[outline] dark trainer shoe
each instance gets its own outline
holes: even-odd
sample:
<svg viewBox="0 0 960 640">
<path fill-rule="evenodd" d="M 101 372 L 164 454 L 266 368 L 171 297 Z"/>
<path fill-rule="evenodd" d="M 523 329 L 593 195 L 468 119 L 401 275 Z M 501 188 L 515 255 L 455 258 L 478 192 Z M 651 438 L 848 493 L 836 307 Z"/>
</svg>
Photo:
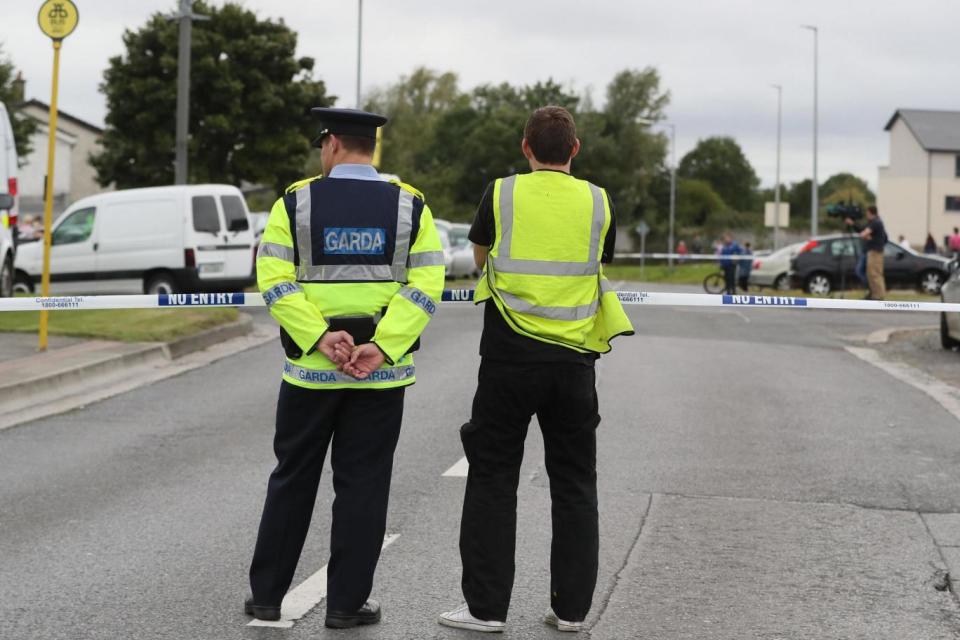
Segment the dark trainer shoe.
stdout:
<svg viewBox="0 0 960 640">
<path fill-rule="evenodd" d="M 281 616 L 280 611 L 280 606 L 265 606 L 255 605 L 252 597 L 248 597 L 245 601 L 244 606 L 244 612 L 248 615 L 260 620 L 269 621 L 275 621 L 279 620 Z"/>
<path fill-rule="evenodd" d="M 359 610 L 352 612 L 345 612 L 332 610 L 328 609 L 326 613 L 325 626 L 331 628 L 343 629 L 363 625 L 372 625 L 380 622 L 381 618 L 381 610 L 378 602 L 371 599 L 366 602 Z"/>
</svg>

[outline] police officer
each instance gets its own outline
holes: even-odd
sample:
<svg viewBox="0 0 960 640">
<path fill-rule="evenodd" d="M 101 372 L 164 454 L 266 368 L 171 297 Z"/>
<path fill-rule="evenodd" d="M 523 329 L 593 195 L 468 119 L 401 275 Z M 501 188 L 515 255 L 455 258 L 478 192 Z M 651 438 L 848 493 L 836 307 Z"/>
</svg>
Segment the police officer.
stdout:
<svg viewBox="0 0 960 640">
<path fill-rule="evenodd" d="M 334 491 L 325 625 L 338 629 L 379 622 L 380 605 L 369 597 L 384 536 L 393 457 L 400 430 L 405 387 L 415 382 L 412 352 L 436 308 L 444 283 L 444 256 L 432 216 L 420 193 L 407 185 L 385 181 L 371 164 L 378 128 L 387 121 L 381 116 L 356 110 L 315 108 L 323 127 L 314 145 L 320 147 L 324 178 L 303 180 L 291 186 L 272 208 L 257 256 L 257 282 L 272 316 L 279 324 L 286 357 L 278 400 L 274 448 L 279 463 L 271 474 L 250 573 L 252 596 L 245 602 L 245 613 L 267 621 L 279 619 L 281 602 L 290 585 L 307 534 L 324 459 L 331 441 Z"/>
<path fill-rule="evenodd" d="M 601 263 L 613 259 L 615 224 L 613 207 L 604 189 L 570 175 L 571 161 L 581 149 L 572 116 L 562 107 L 544 107 L 533 112 L 525 126 L 522 150 L 533 172 L 496 180 L 486 188 L 470 233 L 478 267 L 486 267 L 474 299 L 485 304 L 479 379 L 470 421 L 461 428 L 461 437 L 469 466 L 460 533 L 464 605 L 439 617 L 442 625 L 479 631 L 501 632 L 508 612 L 514 573 L 517 490 L 525 437 L 531 417 L 536 414 L 543 434 L 552 502 L 551 609 L 543 620 L 562 631 L 579 631 L 590 607 L 598 569 L 598 522 L 596 476 L 596 428 L 599 422 L 594 366 L 599 354 L 609 352 L 612 337 L 634 332 L 616 295 L 602 273 Z"/>
</svg>

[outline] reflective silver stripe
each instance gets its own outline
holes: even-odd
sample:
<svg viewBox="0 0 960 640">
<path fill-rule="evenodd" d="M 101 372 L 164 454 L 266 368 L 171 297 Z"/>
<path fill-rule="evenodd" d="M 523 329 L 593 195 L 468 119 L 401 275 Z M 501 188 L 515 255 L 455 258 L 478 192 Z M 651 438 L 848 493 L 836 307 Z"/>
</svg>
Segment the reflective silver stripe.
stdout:
<svg viewBox="0 0 960 640">
<path fill-rule="evenodd" d="M 325 370 L 311 369 L 295 365 L 287 361 L 284 365 L 284 374 L 296 380 L 314 384 L 349 384 L 362 385 L 367 384 L 400 381 L 415 377 L 415 366 L 411 365 L 381 368 L 373 372 L 365 379 L 359 380 L 336 370 Z"/>
<path fill-rule="evenodd" d="M 503 291 L 498 291 L 499 295 L 511 310 L 543 318 L 568 321 L 574 321 L 587 319 L 593 317 L 596 313 L 599 301 L 595 300 L 589 304 L 570 307 L 547 307 L 535 305 L 523 299 Z"/>
<path fill-rule="evenodd" d="M 616 292 L 616 290 L 612 284 L 611 284 L 607 278 L 600 278 L 600 287 L 601 295 L 612 292 Z"/>
<path fill-rule="evenodd" d="M 599 259 L 600 236 L 605 220 L 605 214 L 604 199 L 602 190 L 592 183 L 588 183 L 591 193 L 593 201 L 593 218 L 591 227 L 590 250 L 589 262 L 593 263 L 598 263 Z"/>
<path fill-rule="evenodd" d="M 286 296 L 297 293 L 303 293 L 302 287 L 298 284 L 291 282 L 281 282 L 262 293 L 266 305 L 270 307 L 280 299 Z"/>
<path fill-rule="evenodd" d="M 429 315 L 433 316 L 436 310 L 436 302 L 429 296 L 417 288 L 407 286 L 399 289 L 398 294 L 407 299 L 418 306 Z"/>
<path fill-rule="evenodd" d="M 575 276 L 596 275 L 599 270 L 599 262 L 569 262 L 515 259 L 497 256 L 492 258 L 494 269 L 502 273 L 526 274 L 535 275 Z"/>
<path fill-rule="evenodd" d="M 321 265 L 307 266 L 302 264 L 297 267 L 297 280 L 303 282 L 338 281 L 395 281 L 395 269 L 390 265 Z"/>
<path fill-rule="evenodd" d="M 511 176 L 501 179 L 500 184 L 499 203 L 500 215 L 501 233 L 500 242 L 497 249 L 498 256 L 509 257 L 510 255 L 512 242 L 512 233 L 514 210 L 513 206 L 514 202 L 513 193 L 516 180 L 516 174 Z"/>
<path fill-rule="evenodd" d="M 406 272 L 407 260 L 411 243 L 413 203 L 414 195 L 402 188 L 399 191 L 396 233 L 393 262 L 394 280 L 401 282 L 406 282 Z"/>
<path fill-rule="evenodd" d="M 432 266 L 445 266 L 445 257 L 443 251 L 430 251 L 410 254 L 408 260 L 408 267 L 413 268 Z"/>
<path fill-rule="evenodd" d="M 274 243 L 264 242 L 260 244 L 257 254 L 257 258 L 266 257 L 271 257 L 276 258 L 293 263 L 294 259 L 294 248 Z"/>
<path fill-rule="evenodd" d="M 299 262 L 303 265 L 309 265 L 313 264 L 312 255 L 311 212 L 310 184 L 296 190 L 296 210 L 295 214 L 297 246 L 299 251 Z"/>
</svg>

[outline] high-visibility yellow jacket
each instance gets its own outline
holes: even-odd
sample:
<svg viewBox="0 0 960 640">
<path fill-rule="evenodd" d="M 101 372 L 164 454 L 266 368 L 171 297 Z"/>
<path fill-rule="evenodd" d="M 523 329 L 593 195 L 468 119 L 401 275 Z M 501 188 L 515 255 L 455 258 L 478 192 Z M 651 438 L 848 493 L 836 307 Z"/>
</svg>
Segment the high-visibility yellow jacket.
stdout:
<svg viewBox="0 0 960 640">
<path fill-rule="evenodd" d="M 416 372 L 411 349 L 434 314 L 444 286 L 444 253 L 430 212 L 418 190 L 401 183 L 333 178 L 312 178 L 295 183 L 273 206 L 259 247 L 256 264 L 258 285 L 273 317 L 303 353 L 302 357 L 285 359 L 283 379 L 300 387 L 323 389 L 356 388 L 389 388 L 413 384 Z M 370 316 L 377 322 L 373 341 L 386 355 L 385 364 L 362 381 L 341 373 L 315 346 L 333 320 L 340 317 Z"/>
<path fill-rule="evenodd" d="M 495 241 L 489 252 L 486 266 L 475 296 L 476 303 L 492 299 L 511 328 L 522 335 L 545 342 L 564 346 L 579 352 L 607 353 L 610 349 L 609 341 L 615 336 L 633 334 L 633 328 L 612 287 L 604 276 L 600 260 L 605 236 L 611 221 L 608 199 L 603 189 L 565 173 L 550 171 L 537 171 L 496 180 L 494 190 Z"/>
</svg>

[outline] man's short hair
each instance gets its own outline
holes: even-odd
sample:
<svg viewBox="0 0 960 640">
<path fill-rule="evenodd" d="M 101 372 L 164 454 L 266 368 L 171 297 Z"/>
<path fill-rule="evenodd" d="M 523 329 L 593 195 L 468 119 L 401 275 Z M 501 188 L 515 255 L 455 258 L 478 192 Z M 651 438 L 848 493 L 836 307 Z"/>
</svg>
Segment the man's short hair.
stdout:
<svg viewBox="0 0 960 640">
<path fill-rule="evenodd" d="M 876 206 L 875 205 L 871 205 L 867 207 L 867 212 L 872 214 L 875 216 L 879 215 L 878 214 L 878 210 Z"/>
<path fill-rule="evenodd" d="M 576 128 L 573 117 L 565 108 L 557 106 L 545 106 L 534 111 L 529 118 L 524 129 L 524 136 L 537 161 L 544 164 L 557 165 L 563 165 L 569 161 L 576 142 Z"/>
<path fill-rule="evenodd" d="M 337 136 L 346 150 L 352 152 L 367 155 L 373 155 L 376 147 L 376 139 L 364 136 L 344 135 Z"/>
</svg>

